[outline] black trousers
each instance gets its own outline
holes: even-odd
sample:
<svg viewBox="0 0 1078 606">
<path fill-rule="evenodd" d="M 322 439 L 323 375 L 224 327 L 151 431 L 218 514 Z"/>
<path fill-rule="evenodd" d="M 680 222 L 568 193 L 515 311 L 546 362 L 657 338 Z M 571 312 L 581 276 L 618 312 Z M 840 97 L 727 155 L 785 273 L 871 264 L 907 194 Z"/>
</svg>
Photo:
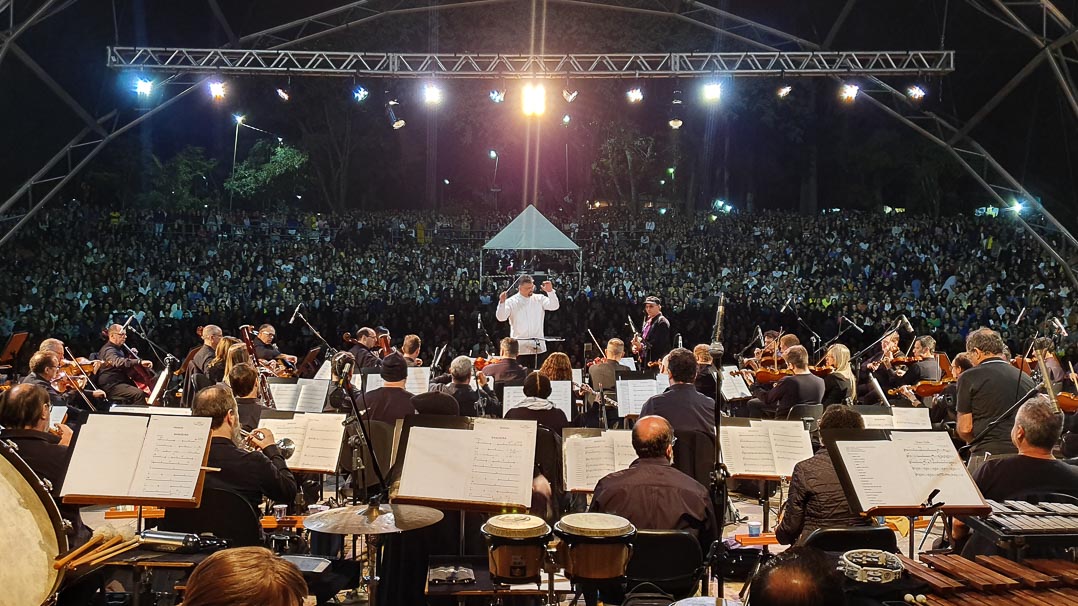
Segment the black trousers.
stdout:
<svg viewBox="0 0 1078 606">
<path fill-rule="evenodd" d="M 109 401 L 115 404 L 126 405 L 145 405 L 147 396 L 141 389 L 132 384 L 121 383 L 101 388 L 105 391 Z"/>
</svg>

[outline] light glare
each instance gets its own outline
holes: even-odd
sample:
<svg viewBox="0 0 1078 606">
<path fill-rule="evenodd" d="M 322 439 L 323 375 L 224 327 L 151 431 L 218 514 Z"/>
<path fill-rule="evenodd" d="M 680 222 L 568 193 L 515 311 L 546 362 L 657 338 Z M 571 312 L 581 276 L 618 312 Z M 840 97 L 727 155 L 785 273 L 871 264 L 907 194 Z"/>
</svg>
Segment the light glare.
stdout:
<svg viewBox="0 0 1078 606">
<path fill-rule="evenodd" d="M 136 83 L 135 89 L 136 93 L 140 96 L 148 96 L 152 93 L 153 85 L 153 81 L 150 80 L 138 79 Z"/>
<path fill-rule="evenodd" d="M 644 96 L 642 91 L 639 87 L 635 87 L 629 90 L 628 90 L 626 94 L 627 98 L 630 103 L 637 103 L 642 102 Z"/>
<path fill-rule="evenodd" d="M 859 93 L 859 86 L 852 84 L 844 84 L 840 91 L 840 97 L 845 103 L 853 102 Z"/>
<path fill-rule="evenodd" d="M 369 91 L 362 86 L 357 86 L 353 91 L 353 97 L 356 102 L 361 102 L 365 100 L 369 97 Z"/>
<path fill-rule="evenodd" d="M 424 102 L 428 105 L 440 105 L 444 99 L 444 95 L 442 89 L 436 85 L 432 84 L 428 84 L 424 86 L 423 95 Z"/>
<path fill-rule="evenodd" d="M 672 118 L 668 123 L 671 128 L 675 130 L 679 129 L 683 125 L 683 121 L 678 118 Z"/>
<path fill-rule="evenodd" d="M 791 94 L 792 90 L 792 86 L 786 85 L 788 86 L 783 86 L 779 88 L 777 93 L 779 98 L 785 98 Z"/>
<path fill-rule="evenodd" d="M 208 84 L 209 93 L 212 99 L 217 100 L 223 99 L 226 95 L 226 91 L 225 84 L 220 81 L 213 81 Z"/>
<path fill-rule="evenodd" d="M 494 103 L 500 103 L 504 102 L 505 98 L 505 90 L 500 90 L 494 89 L 489 92 L 489 96 L 490 100 Z"/>
<path fill-rule="evenodd" d="M 524 85 L 522 92 L 522 111 L 525 116 L 539 116 L 545 114 L 545 87 L 540 83 L 529 83 Z"/>
<path fill-rule="evenodd" d="M 496 150 L 491 149 L 488 153 L 489 158 L 493 160 L 498 158 L 498 154 Z"/>
<path fill-rule="evenodd" d="M 288 91 L 282 88 L 277 88 L 276 91 L 277 96 L 283 101 L 290 101 L 290 95 Z"/>
<path fill-rule="evenodd" d="M 722 92 L 722 85 L 719 83 L 710 83 L 703 86 L 703 97 L 705 101 L 712 102 L 717 102 L 721 100 Z"/>
<path fill-rule="evenodd" d="M 571 91 L 566 88 L 562 92 L 563 99 L 568 103 L 572 103 L 576 99 L 578 95 L 578 90 Z"/>
<path fill-rule="evenodd" d="M 922 87 L 914 85 L 908 88 L 907 93 L 908 97 L 913 100 L 918 101 L 922 100 L 926 95 L 926 91 Z"/>
</svg>

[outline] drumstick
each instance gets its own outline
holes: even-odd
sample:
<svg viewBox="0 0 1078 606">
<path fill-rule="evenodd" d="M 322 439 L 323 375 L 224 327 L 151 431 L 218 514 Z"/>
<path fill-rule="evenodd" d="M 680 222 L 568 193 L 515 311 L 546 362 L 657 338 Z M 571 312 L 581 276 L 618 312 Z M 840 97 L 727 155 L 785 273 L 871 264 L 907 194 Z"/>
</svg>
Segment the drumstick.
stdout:
<svg viewBox="0 0 1078 606">
<path fill-rule="evenodd" d="M 105 553 L 100 554 L 99 557 L 90 562 L 90 566 L 95 566 L 122 553 L 130 550 L 138 546 L 141 541 L 140 537 L 135 537 L 124 543 L 117 546 Z"/>
<path fill-rule="evenodd" d="M 63 567 L 76 558 L 85 553 L 99 543 L 108 539 L 114 535 L 114 531 L 110 526 L 95 532 L 88 542 L 76 548 L 62 557 L 58 557 L 52 566 L 58 570 Z"/>
<path fill-rule="evenodd" d="M 92 550 L 78 558 L 68 564 L 69 568 L 76 568 L 83 565 L 96 558 L 100 553 L 113 547 L 123 541 L 123 537 L 118 533 L 105 542 L 104 544 Z"/>
</svg>

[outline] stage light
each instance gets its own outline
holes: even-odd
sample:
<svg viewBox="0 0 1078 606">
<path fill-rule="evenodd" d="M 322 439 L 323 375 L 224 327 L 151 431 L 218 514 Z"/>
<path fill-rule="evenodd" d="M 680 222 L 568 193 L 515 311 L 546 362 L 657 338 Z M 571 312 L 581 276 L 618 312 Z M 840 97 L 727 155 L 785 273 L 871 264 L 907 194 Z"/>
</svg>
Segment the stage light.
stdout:
<svg viewBox="0 0 1078 606">
<path fill-rule="evenodd" d="M 675 167 L 668 167 L 666 173 L 672 176 L 675 174 Z"/>
<path fill-rule="evenodd" d="M 426 105 L 440 105 L 444 98 L 444 94 L 441 88 L 434 84 L 425 84 L 423 91 L 423 99 Z"/>
<path fill-rule="evenodd" d="M 443 184 L 447 186 L 450 185 L 450 180 L 448 179 L 443 179 Z"/>
<path fill-rule="evenodd" d="M 489 96 L 490 100 L 494 103 L 500 103 L 504 102 L 505 98 L 505 90 L 500 90 L 494 89 L 489 92 Z"/>
<path fill-rule="evenodd" d="M 236 114 L 232 116 L 237 125 L 241 124 L 244 124 L 245 120 L 245 116 L 243 115 Z"/>
<path fill-rule="evenodd" d="M 391 127 L 395 130 L 403 128 L 406 124 L 405 120 L 398 118 L 393 108 L 399 104 L 397 100 L 389 100 L 386 105 L 386 114 L 389 119 Z"/>
<path fill-rule="evenodd" d="M 1022 201 L 1015 200 L 1011 208 L 1016 214 L 1021 214 L 1024 210 L 1025 206 Z"/>
<path fill-rule="evenodd" d="M 565 114 L 564 116 L 563 114 L 562 122 L 563 126 L 568 126 L 571 121 L 571 117 L 569 114 Z"/>
<path fill-rule="evenodd" d="M 631 88 L 626 93 L 627 100 L 631 103 L 641 103 L 644 97 L 642 90 L 638 87 Z"/>
<path fill-rule="evenodd" d="M 545 89 L 542 83 L 526 83 L 522 90 L 522 110 L 525 116 L 539 116 L 545 113 Z"/>
<path fill-rule="evenodd" d="M 779 88 L 777 94 L 779 98 L 785 98 L 789 96 L 792 91 L 792 86 L 787 85 Z"/>
<path fill-rule="evenodd" d="M 680 89 L 674 89 L 672 97 L 672 102 L 671 100 L 672 105 L 683 105 L 682 92 Z"/>
<path fill-rule="evenodd" d="M 488 155 L 490 159 L 494 160 L 498 158 L 498 153 L 496 150 L 492 149 L 488 151 Z"/>
<path fill-rule="evenodd" d="M 281 100 L 286 102 L 290 100 L 290 94 L 287 89 L 281 88 L 276 88 L 275 92 Z"/>
<path fill-rule="evenodd" d="M 918 101 L 922 100 L 926 96 L 926 92 L 921 86 L 914 85 L 907 88 L 907 95 L 911 100 Z"/>
<path fill-rule="evenodd" d="M 680 119 L 675 117 L 668 121 L 670 127 L 675 130 L 680 129 L 684 122 Z"/>
<path fill-rule="evenodd" d="M 708 83 L 703 86 L 702 93 L 703 99 L 708 102 L 717 102 L 721 100 L 722 92 L 722 87 L 721 83 Z"/>
<path fill-rule="evenodd" d="M 659 215 L 666 215 L 668 210 L 668 209 L 664 207 L 659 209 Z"/>
<path fill-rule="evenodd" d="M 222 100 L 226 95 L 226 88 L 224 83 L 220 81 L 213 81 L 208 84 L 208 90 L 212 99 L 216 101 Z"/>
<path fill-rule="evenodd" d="M 152 93 L 153 87 L 153 80 L 138 79 L 136 82 L 135 89 L 136 93 L 140 96 L 148 96 Z"/>
<path fill-rule="evenodd" d="M 576 99 L 578 95 L 578 91 L 575 90 L 571 91 L 567 88 L 562 90 L 563 99 L 568 103 L 572 103 Z"/>
<path fill-rule="evenodd" d="M 855 84 L 844 84 L 840 90 L 840 99 L 845 102 L 850 103 L 854 101 L 859 92 L 859 86 Z"/>
<path fill-rule="evenodd" d="M 358 86 L 353 89 L 352 96 L 356 102 L 362 102 L 369 97 L 369 91 L 362 86 Z"/>
</svg>

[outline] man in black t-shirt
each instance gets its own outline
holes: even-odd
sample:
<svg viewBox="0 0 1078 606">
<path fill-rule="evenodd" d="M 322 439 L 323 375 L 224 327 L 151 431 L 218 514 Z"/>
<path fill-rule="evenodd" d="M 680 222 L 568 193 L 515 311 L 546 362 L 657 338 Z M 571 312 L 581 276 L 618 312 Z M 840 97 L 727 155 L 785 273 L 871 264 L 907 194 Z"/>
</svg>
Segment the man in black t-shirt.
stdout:
<svg viewBox="0 0 1078 606">
<path fill-rule="evenodd" d="M 972 476 L 984 498 L 998 501 L 1009 500 L 1029 500 L 1032 495 L 1064 494 L 1078 499 L 1078 468 L 1056 459 L 1051 452 L 1060 439 L 1062 427 L 1062 415 L 1057 413 L 1045 395 L 1036 395 L 1019 407 L 1010 435 L 1018 455 L 986 460 Z M 995 554 L 991 542 L 974 534 L 961 553 L 967 557 L 982 554 Z M 964 525 L 955 520 L 956 539 L 965 534 Z"/>
<path fill-rule="evenodd" d="M 957 433 L 969 445 L 991 422 L 1004 413 L 1020 398 L 1034 387 L 1032 379 L 1007 362 L 1004 356 L 1004 343 L 998 332 L 984 327 L 970 333 L 966 340 L 967 354 L 975 367 L 962 373 L 958 381 L 957 392 Z M 1010 438 L 1010 432 L 1013 426 L 1013 419 L 1004 419 L 971 448 L 971 456 L 988 453 L 995 454 L 1005 454 L 1017 452 Z"/>
<path fill-rule="evenodd" d="M 808 369 L 808 352 L 802 345 L 794 345 L 784 352 L 784 358 L 793 370 L 793 374 L 778 381 L 773 388 L 757 399 L 750 400 L 748 404 L 749 416 L 755 418 L 767 418 L 786 419 L 789 412 L 798 404 L 816 405 L 821 403 L 825 388 L 823 379 L 812 374 Z"/>
</svg>

